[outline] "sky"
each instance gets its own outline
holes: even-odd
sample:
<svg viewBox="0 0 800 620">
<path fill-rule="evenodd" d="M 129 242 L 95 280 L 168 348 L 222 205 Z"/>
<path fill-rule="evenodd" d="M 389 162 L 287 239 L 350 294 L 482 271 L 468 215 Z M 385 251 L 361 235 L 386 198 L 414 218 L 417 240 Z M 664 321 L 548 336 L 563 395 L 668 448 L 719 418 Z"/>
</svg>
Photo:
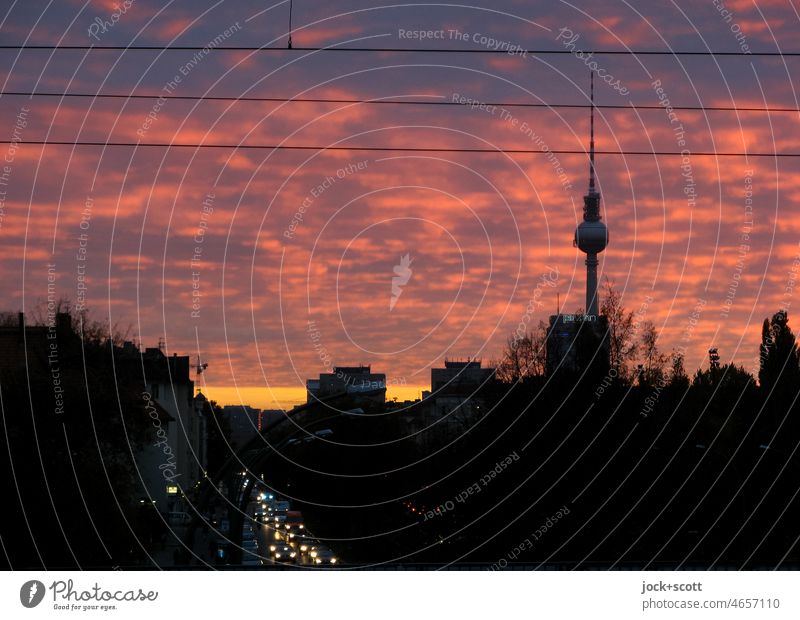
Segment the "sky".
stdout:
<svg viewBox="0 0 800 620">
<path fill-rule="evenodd" d="M 209 366 L 197 383 L 221 402 L 284 407 L 304 400 L 304 382 L 335 365 L 369 364 L 387 376 L 389 396 L 416 397 L 445 358 L 495 360 L 519 323 L 536 324 L 560 308 L 571 311 L 584 307 L 585 257 L 571 244 L 588 184 L 588 111 L 587 106 L 590 72 L 595 72 L 597 180 L 611 243 L 600 256 L 600 279 L 612 281 L 627 308 L 656 324 L 661 351 L 685 350 L 688 371 L 707 364 L 707 350 L 717 346 L 722 358 L 757 372 L 761 322 L 782 308 L 792 322 L 800 260 L 799 158 L 758 157 L 757 153 L 797 153 L 797 111 L 668 110 L 672 107 L 797 108 L 798 56 L 579 55 L 582 50 L 796 52 L 797 10 L 787 1 L 627 2 L 293 2 L 291 50 L 287 50 L 289 2 L 24 1 L 6 3 L 0 24 L 1 45 L 154 46 L 155 50 L 0 50 L 2 137 L 0 148 L 0 266 L 6 311 L 32 312 L 54 294 L 86 306 L 94 318 L 117 325 L 145 347 L 164 339 L 169 354 L 200 356 Z M 297 49 L 323 47 L 572 51 L 568 54 L 341 52 Z M 481 149 L 489 152 L 252 149 L 252 145 Z M 308 102 L 290 99 L 456 102 L 456 106 Z M 269 98 L 279 101 L 174 99 L 162 95 Z M 236 46 L 283 48 L 275 51 L 221 51 Z M 118 98 L 62 97 L 62 93 L 123 95 Z M 165 148 L 175 143 L 223 145 L 217 148 Z M 100 143 L 92 146 L 30 144 L 43 141 Z M 168 46 L 208 47 L 203 50 L 163 50 Z"/>
</svg>

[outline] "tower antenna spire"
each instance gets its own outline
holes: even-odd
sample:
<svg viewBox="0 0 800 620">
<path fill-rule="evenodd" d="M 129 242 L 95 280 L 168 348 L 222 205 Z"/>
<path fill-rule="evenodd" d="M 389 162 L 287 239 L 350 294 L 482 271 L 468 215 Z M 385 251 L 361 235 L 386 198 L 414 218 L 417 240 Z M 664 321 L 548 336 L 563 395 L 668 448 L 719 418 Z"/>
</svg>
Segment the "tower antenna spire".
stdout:
<svg viewBox="0 0 800 620">
<path fill-rule="evenodd" d="M 595 188 L 595 154 L 594 131 L 594 72 L 590 72 L 590 152 L 590 171 L 589 188 L 590 192 L 593 192 Z"/>
</svg>

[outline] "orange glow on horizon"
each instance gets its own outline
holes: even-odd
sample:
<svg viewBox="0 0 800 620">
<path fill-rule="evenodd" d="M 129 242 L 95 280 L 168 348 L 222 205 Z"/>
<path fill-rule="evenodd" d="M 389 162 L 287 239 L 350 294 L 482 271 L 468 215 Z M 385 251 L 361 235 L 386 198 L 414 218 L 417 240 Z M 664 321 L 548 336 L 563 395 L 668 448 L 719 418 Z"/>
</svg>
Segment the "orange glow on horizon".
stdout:
<svg viewBox="0 0 800 620">
<path fill-rule="evenodd" d="M 201 392 L 210 400 L 216 401 L 219 406 L 232 405 L 248 405 L 261 409 L 282 409 L 287 410 L 297 405 L 306 404 L 306 392 L 304 388 L 292 387 L 274 387 L 270 388 L 246 386 L 201 386 Z M 396 397 L 398 401 L 421 399 L 421 392 L 430 388 L 426 386 L 388 386 L 387 391 L 387 402 Z"/>
</svg>

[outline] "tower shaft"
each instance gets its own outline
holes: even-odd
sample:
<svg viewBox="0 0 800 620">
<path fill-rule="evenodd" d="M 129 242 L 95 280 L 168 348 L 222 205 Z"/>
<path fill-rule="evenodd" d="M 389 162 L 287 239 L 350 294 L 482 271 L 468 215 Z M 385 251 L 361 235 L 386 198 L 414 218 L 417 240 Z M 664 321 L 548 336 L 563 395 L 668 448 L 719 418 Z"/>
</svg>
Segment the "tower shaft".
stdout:
<svg viewBox="0 0 800 620">
<path fill-rule="evenodd" d="M 598 259 L 596 253 L 588 253 L 585 262 L 587 268 L 586 291 L 586 309 L 585 311 L 587 315 L 595 316 L 599 316 L 598 301 L 598 282 L 597 277 Z"/>
</svg>

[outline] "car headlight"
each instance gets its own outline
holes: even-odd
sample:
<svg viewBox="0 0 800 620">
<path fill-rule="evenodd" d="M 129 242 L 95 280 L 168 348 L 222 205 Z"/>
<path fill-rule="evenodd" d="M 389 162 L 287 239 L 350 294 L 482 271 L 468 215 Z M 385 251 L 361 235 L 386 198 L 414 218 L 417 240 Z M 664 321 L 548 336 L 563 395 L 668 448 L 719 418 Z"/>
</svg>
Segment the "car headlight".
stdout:
<svg viewBox="0 0 800 620">
<path fill-rule="evenodd" d="M 270 551 L 275 552 L 276 550 L 276 546 L 274 545 L 270 545 Z"/>
<path fill-rule="evenodd" d="M 308 549 L 309 548 L 305 545 L 301 545 L 300 548 L 301 552 L 306 552 Z"/>
<path fill-rule="evenodd" d="M 292 558 L 296 557 L 296 552 L 292 552 L 290 555 L 291 559 Z"/>
<path fill-rule="evenodd" d="M 310 555 L 313 558 L 317 558 L 317 554 L 318 555 L 316 551 L 312 551 Z"/>
<path fill-rule="evenodd" d="M 330 561 L 331 564 L 335 564 L 337 561 L 338 560 L 334 557 L 335 558 L 331 558 Z"/>
<path fill-rule="evenodd" d="M 276 553 L 275 555 L 276 559 L 282 558 L 281 557 L 281 553 Z"/>
<path fill-rule="evenodd" d="M 321 559 L 317 558 L 316 557 L 315 563 L 317 564 L 321 564 Z"/>
</svg>

